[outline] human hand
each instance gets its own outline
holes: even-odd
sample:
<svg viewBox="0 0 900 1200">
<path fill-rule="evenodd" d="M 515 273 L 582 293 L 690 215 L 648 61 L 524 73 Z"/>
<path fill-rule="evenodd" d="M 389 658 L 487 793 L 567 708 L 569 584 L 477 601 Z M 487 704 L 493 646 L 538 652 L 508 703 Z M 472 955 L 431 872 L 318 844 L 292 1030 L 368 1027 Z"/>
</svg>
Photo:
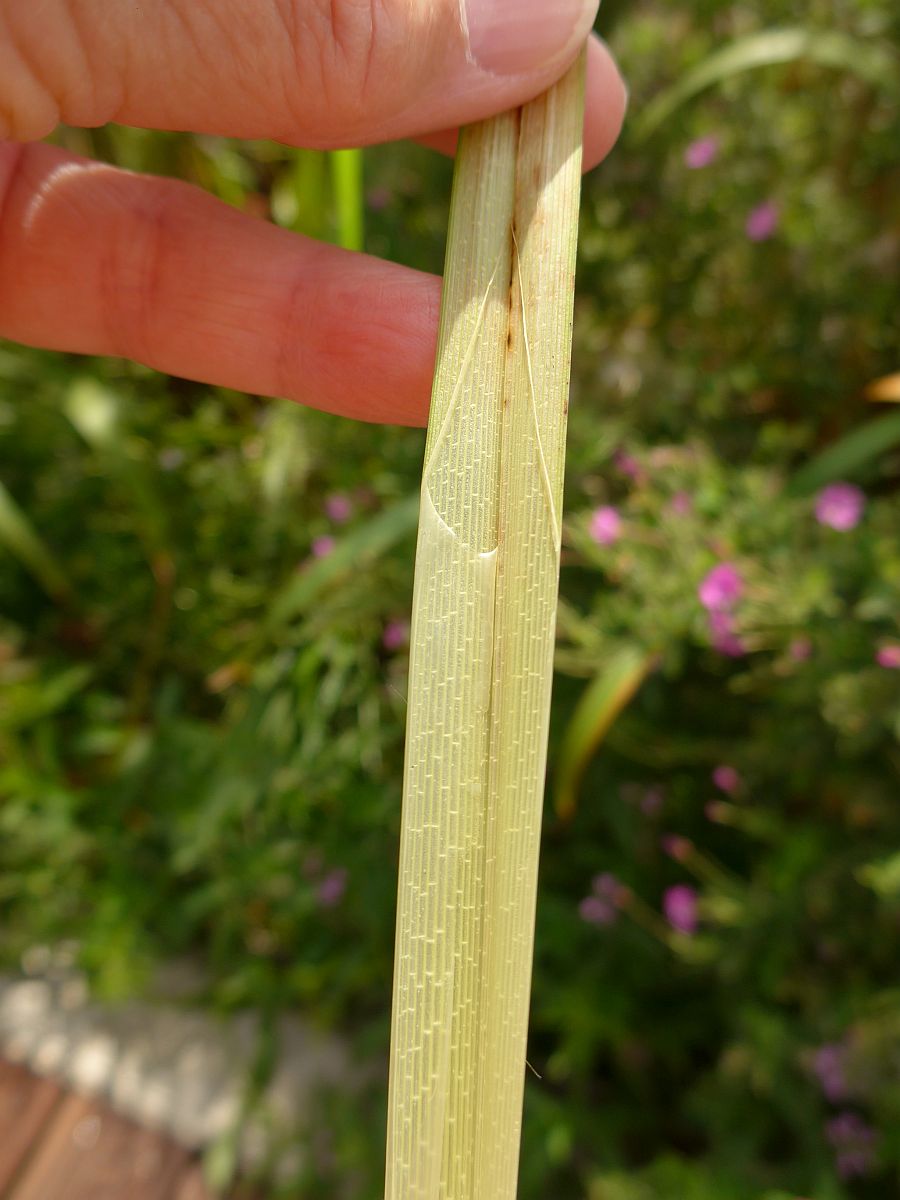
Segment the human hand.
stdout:
<svg viewBox="0 0 900 1200">
<path fill-rule="evenodd" d="M 72 352 L 121 355 L 173 374 L 260 394 L 286 396 L 326 410 L 372 421 L 420 425 L 427 419 L 441 281 L 401 266 L 315 242 L 239 212 L 186 183 L 138 175 L 84 160 L 39 141 L 60 121 L 83 127 L 114 121 L 150 128 L 188 130 L 321 148 L 367 144 L 411 136 L 452 151 L 455 127 L 525 102 L 559 78 L 585 42 L 596 11 L 596 0 L 145 0 L 110 4 L 109 0 L 0 0 L 0 140 L 0 181 L 0 335 L 26 344 Z M 625 109 L 625 87 L 605 46 L 593 37 L 589 46 L 585 163 L 593 166 L 608 152 L 618 134 Z"/>
</svg>

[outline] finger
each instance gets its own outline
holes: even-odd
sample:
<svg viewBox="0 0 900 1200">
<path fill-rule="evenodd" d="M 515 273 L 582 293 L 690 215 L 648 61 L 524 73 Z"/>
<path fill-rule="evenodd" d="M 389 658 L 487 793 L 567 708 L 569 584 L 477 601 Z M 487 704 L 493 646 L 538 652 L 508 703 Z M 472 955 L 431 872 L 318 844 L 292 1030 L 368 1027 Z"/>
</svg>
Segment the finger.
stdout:
<svg viewBox="0 0 900 1200">
<path fill-rule="evenodd" d="M 584 171 L 591 170 L 601 162 L 611 151 L 621 131 L 627 105 L 627 89 L 615 61 L 605 43 L 593 37 L 588 42 L 588 53 L 583 164 Z M 455 153 L 458 130 L 445 130 L 420 138 L 423 143 L 446 154 Z"/>
<path fill-rule="evenodd" d="M 519 104 L 558 79 L 582 47 L 596 14 L 597 0 L 156 0 L 111 4 L 109 0 L 44 0 L 39 4 L 0 0 L 0 135 L 27 141 L 47 135 L 59 119 L 74 125 L 98 125 L 111 121 L 150 127 L 268 138 L 314 147 L 360 145 L 454 127 Z"/>
<path fill-rule="evenodd" d="M 136 175 L 69 156 L 56 148 L 40 143 L 23 147 L 0 143 L 0 336 L 35 346 L 83 353 L 121 355 L 173 374 L 254 393 L 289 397 L 315 407 L 370 421 L 422 426 L 427 418 L 441 283 L 435 277 L 312 241 L 244 215 L 185 183 Z"/>
</svg>

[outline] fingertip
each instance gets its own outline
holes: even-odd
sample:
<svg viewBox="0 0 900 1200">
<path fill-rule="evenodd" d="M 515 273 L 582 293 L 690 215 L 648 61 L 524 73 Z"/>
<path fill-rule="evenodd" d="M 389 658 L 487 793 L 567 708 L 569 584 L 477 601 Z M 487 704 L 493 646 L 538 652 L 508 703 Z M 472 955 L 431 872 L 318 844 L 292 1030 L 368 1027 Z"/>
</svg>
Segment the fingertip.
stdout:
<svg viewBox="0 0 900 1200">
<path fill-rule="evenodd" d="M 614 58 L 606 43 L 596 36 L 589 39 L 585 105 L 583 166 L 585 173 L 597 166 L 611 151 L 621 131 L 628 103 L 628 90 Z M 459 131 L 454 129 L 426 133 L 415 139 L 424 145 L 447 155 L 455 154 Z"/>
<path fill-rule="evenodd" d="M 628 104 L 628 88 L 607 44 L 594 34 L 589 41 L 588 50 L 585 114 L 583 165 L 585 172 L 593 169 L 608 155 L 617 141 L 623 125 Z"/>
</svg>

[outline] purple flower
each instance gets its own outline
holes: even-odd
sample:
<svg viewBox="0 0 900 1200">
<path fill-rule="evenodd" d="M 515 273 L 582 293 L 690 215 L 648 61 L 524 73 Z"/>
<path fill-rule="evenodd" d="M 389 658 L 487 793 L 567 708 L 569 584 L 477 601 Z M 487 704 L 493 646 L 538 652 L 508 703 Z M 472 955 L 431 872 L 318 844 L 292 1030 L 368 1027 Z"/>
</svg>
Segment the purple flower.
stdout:
<svg viewBox="0 0 900 1200">
<path fill-rule="evenodd" d="M 845 1074 L 846 1049 L 841 1043 L 829 1043 L 820 1047 L 815 1053 L 812 1064 L 813 1071 L 817 1078 L 824 1096 L 831 1102 L 837 1102 L 846 1099 L 848 1092 Z"/>
<path fill-rule="evenodd" d="M 874 1166 L 877 1134 L 858 1114 L 850 1111 L 844 1111 L 826 1123 L 826 1133 L 828 1140 L 836 1152 L 836 1163 L 839 1175 L 846 1179 L 867 1174 Z"/>
<path fill-rule="evenodd" d="M 382 644 L 387 651 L 397 651 L 408 644 L 410 631 L 409 622 L 398 620 L 391 620 L 386 624 L 382 637 Z"/>
<path fill-rule="evenodd" d="M 878 650 L 876 654 L 876 661 L 882 667 L 888 669 L 900 669 L 900 644 L 894 643 L 884 643 Z"/>
<path fill-rule="evenodd" d="M 664 834 L 660 840 L 660 844 L 664 852 L 675 861 L 684 862 L 692 851 L 693 845 L 689 839 L 677 834 Z"/>
<path fill-rule="evenodd" d="M 336 544 L 335 539 L 329 535 L 324 535 L 314 539 L 311 549 L 313 557 L 319 559 L 326 557 L 332 553 Z"/>
<path fill-rule="evenodd" d="M 740 774 L 733 766 L 723 764 L 716 767 L 712 774 L 712 781 L 718 789 L 727 794 L 732 795 L 736 793 L 742 782 Z"/>
<path fill-rule="evenodd" d="M 719 147 L 718 138 L 713 135 L 708 135 L 691 142 L 686 148 L 684 154 L 684 163 L 690 169 L 701 169 L 711 164 L 718 157 Z"/>
<path fill-rule="evenodd" d="M 818 493 L 815 505 L 815 515 L 819 523 L 839 531 L 849 531 L 856 527 L 862 516 L 866 503 L 864 493 L 855 485 L 844 482 L 837 482 L 827 486 Z"/>
<path fill-rule="evenodd" d="M 663 909 L 665 916 L 672 928 L 681 933 L 690 935 L 695 932 L 698 924 L 697 897 L 696 891 L 691 886 L 684 884 L 679 884 L 668 888 L 665 892 L 663 899 Z"/>
<path fill-rule="evenodd" d="M 609 900 L 615 901 L 619 896 L 622 885 L 615 875 L 609 872 L 603 872 L 593 877 L 591 885 L 594 893 Z"/>
<path fill-rule="evenodd" d="M 693 508 L 693 500 L 691 495 L 686 491 L 678 491 L 671 499 L 669 503 L 669 509 L 674 515 L 681 516 L 685 516 L 690 514 Z"/>
<path fill-rule="evenodd" d="M 775 231 L 779 222 L 779 209 L 773 201 L 766 201 L 755 207 L 748 215 L 745 225 L 745 234 L 751 242 L 762 242 L 769 239 Z"/>
<path fill-rule="evenodd" d="M 592 515 L 590 525 L 590 535 L 599 545 L 608 546 L 616 542 L 620 536 L 622 523 L 620 515 L 616 508 L 609 506 L 603 506 L 596 509 Z"/>
<path fill-rule="evenodd" d="M 744 588 L 743 578 L 737 568 L 732 563 L 724 562 L 712 568 L 700 583 L 698 593 L 701 604 L 710 612 L 723 612 L 732 609 L 743 594 Z"/>
<path fill-rule="evenodd" d="M 368 193 L 366 198 L 368 206 L 372 211 L 379 212 L 386 208 L 390 202 L 391 198 L 391 193 L 385 188 L 380 187 L 376 188 L 372 188 Z"/>
<path fill-rule="evenodd" d="M 631 455 L 624 450 L 618 450 L 614 456 L 614 463 L 618 471 L 625 476 L 634 480 L 638 480 L 643 475 L 643 471 L 639 462 Z"/>
<path fill-rule="evenodd" d="M 348 872 L 344 867 L 337 867 L 329 871 L 320 882 L 316 889 L 316 899 L 321 907 L 330 908 L 338 904 L 343 896 L 346 889 Z"/>
<path fill-rule="evenodd" d="M 349 520 L 353 513 L 353 506 L 349 497 L 342 493 L 335 493 L 325 498 L 325 510 L 329 518 L 336 523 L 341 524 Z"/>
<path fill-rule="evenodd" d="M 722 611 L 712 611 L 708 613 L 710 634 L 713 647 L 716 651 L 725 656 L 735 658 L 743 656 L 746 652 L 746 647 L 735 631 L 734 619 L 730 613 Z"/>
<path fill-rule="evenodd" d="M 789 655 L 794 661 L 799 662 L 805 661 L 811 657 L 813 649 L 812 643 L 810 639 L 806 637 L 800 637 L 793 640 L 788 647 L 788 651 Z"/>
<path fill-rule="evenodd" d="M 654 815 L 660 811 L 664 802 L 664 792 L 662 788 L 657 786 L 649 788 L 645 791 L 640 801 L 640 809 L 646 815 Z"/>
<path fill-rule="evenodd" d="M 600 926 L 608 926 L 615 922 L 618 914 L 615 905 L 608 900 L 596 895 L 591 895 L 584 898 L 579 905 L 579 915 L 585 922 Z"/>
</svg>

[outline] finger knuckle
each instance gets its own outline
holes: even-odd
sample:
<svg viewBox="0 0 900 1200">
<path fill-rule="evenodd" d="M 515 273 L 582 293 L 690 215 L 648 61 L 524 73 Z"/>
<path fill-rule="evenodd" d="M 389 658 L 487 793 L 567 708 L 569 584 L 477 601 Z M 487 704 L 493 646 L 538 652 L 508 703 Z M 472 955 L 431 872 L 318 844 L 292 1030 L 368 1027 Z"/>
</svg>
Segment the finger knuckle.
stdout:
<svg viewBox="0 0 900 1200">
<path fill-rule="evenodd" d="M 392 36 L 393 24 L 388 0 L 318 0 L 309 8 L 310 40 L 318 71 L 321 96 L 332 114 L 336 113 L 351 121 L 368 108 L 375 80 L 384 75 L 380 68 L 385 59 Z"/>
<path fill-rule="evenodd" d="M 21 141 L 37 140 L 51 133 L 59 119 L 59 107 L 50 89 L 43 80 L 28 24 L 20 19 L 21 11 L 0 3 L 0 137 Z"/>
</svg>

